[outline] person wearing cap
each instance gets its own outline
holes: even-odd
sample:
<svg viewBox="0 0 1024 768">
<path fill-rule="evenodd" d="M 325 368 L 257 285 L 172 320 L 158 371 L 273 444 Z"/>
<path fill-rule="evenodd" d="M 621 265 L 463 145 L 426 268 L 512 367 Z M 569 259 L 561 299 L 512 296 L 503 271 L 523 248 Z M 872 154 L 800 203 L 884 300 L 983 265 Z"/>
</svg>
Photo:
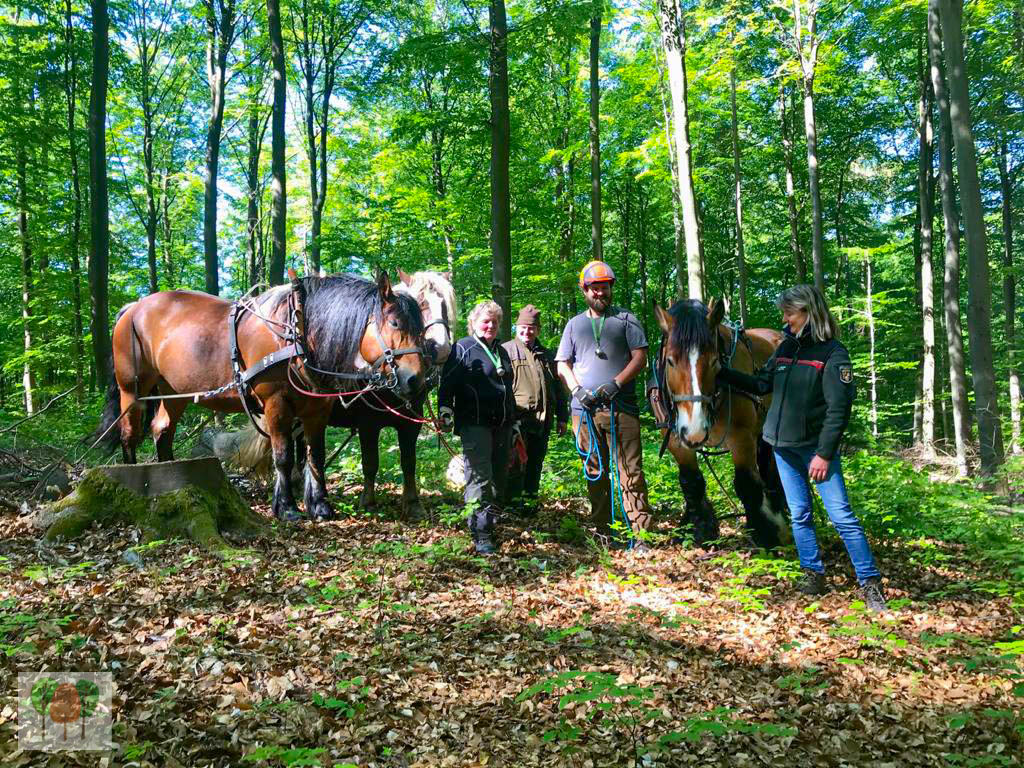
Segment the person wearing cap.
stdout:
<svg viewBox="0 0 1024 768">
<path fill-rule="evenodd" d="M 465 470 L 464 498 L 468 523 L 477 553 L 490 554 L 495 553 L 494 530 L 506 481 L 512 426 L 515 416 L 515 402 L 512 395 L 513 381 L 512 365 L 507 352 L 497 340 L 503 313 L 498 304 L 489 300 L 478 303 L 470 313 L 467 323 L 469 334 L 454 345 L 442 371 L 438 394 L 440 427 L 445 431 L 453 429 L 461 437 Z"/>
<path fill-rule="evenodd" d="M 537 338 L 540 326 L 540 310 L 530 303 L 521 309 L 516 321 L 516 336 L 502 345 L 511 359 L 516 418 L 525 448 L 526 464 L 514 463 L 509 472 L 506 489 L 506 507 L 514 506 L 522 517 L 533 517 L 536 513 L 541 473 L 551 431 L 555 424 L 559 435 L 566 434 L 568 418 L 568 398 L 558 377 L 552 352 L 543 346 Z"/>
<path fill-rule="evenodd" d="M 620 500 L 612 498 L 609 450 L 614 440 L 623 511 L 634 533 L 647 530 L 651 520 L 646 483 L 642 463 L 642 446 L 635 378 L 646 368 L 648 345 L 643 328 L 633 314 L 612 304 L 615 276 L 609 265 L 601 261 L 591 261 L 581 271 L 579 281 L 587 306 L 585 311 L 570 319 L 564 330 L 556 356 L 559 374 L 572 394 L 572 421 L 578 449 L 587 456 L 585 468 L 592 514 L 600 535 L 611 537 L 613 502 L 617 507 Z"/>
</svg>

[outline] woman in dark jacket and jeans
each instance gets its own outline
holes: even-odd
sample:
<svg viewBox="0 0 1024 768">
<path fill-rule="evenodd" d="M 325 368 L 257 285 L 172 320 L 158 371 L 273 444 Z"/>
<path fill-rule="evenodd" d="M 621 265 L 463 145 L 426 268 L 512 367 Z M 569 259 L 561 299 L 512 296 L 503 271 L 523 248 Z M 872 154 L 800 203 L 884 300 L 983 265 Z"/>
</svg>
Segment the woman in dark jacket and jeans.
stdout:
<svg viewBox="0 0 1024 768">
<path fill-rule="evenodd" d="M 797 285 L 783 292 L 777 303 L 783 315 L 785 339 L 763 370 L 752 376 L 725 367 L 718 377 L 730 385 L 758 395 L 772 394 L 772 402 L 764 424 L 763 437 L 772 446 L 791 515 L 794 538 L 804 576 L 798 587 L 805 594 L 820 595 L 826 591 L 824 568 L 814 528 L 809 479 L 814 481 L 831 520 L 843 540 L 870 610 L 883 611 L 886 606 L 881 586 L 881 578 L 861 524 L 852 511 L 841 470 L 839 445 L 848 424 L 855 392 L 849 351 L 838 341 L 838 325 L 821 292 L 811 285 Z"/>
<path fill-rule="evenodd" d="M 495 551 L 493 531 L 506 483 L 512 426 L 515 412 L 512 366 L 507 352 L 498 341 L 497 335 L 503 312 L 494 301 L 483 301 L 476 305 L 468 317 L 469 335 L 455 344 L 443 368 L 438 396 L 439 416 L 444 430 L 454 429 L 461 439 L 465 464 L 465 486 L 464 495 L 469 525 L 477 552 L 488 555 Z"/>
</svg>

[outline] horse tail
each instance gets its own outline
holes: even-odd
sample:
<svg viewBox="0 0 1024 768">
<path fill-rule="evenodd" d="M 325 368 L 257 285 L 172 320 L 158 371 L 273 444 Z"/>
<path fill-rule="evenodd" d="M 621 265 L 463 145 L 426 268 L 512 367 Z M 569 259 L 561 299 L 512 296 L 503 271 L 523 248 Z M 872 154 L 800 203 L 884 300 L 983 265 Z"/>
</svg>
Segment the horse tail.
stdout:
<svg viewBox="0 0 1024 768">
<path fill-rule="evenodd" d="M 120 418 L 121 414 L 120 395 L 120 390 L 111 361 L 108 367 L 108 375 L 109 381 L 105 400 L 99 424 L 93 433 L 85 439 L 89 441 L 98 441 L 108 456 L 115 451 L 121 442 L 121 435 Z"/>
<path fill-rule="evenodd" d="M 774 457 L 772 446 L 767 443 L 762 436 L 758 434 L 756 449 L 756 461 L 763 488 L 764 500 L 762 511 L 777 529 L 782 542 L 789 544 L 792 539 L 791 527 L 788 520 L 789 512 L 781 479 Z"/>
<path fill-rule="evenodd" d="M 96 429 L 87 439 L 98 442 L 110 455 L 121 443 L 121 435 L 120 418 L 122 414 L 120 398 L 120 388 L 115 374 L 112 355 L 108 362 L 108 384 L 106 396 L 100 422 Z M 157 403 L 153 401 L 147 401 L 141 428 L 144 434 L 149 428 L 157 408 Z M 122 307 L 118 312 L 111 327 L 115 327 L 124 315 L 134 306 L 135 302 L 130 302 Z"/>
<path fill-rule="evenodd" d="M 108 386 L 100 421 L 94 432 L 87 436 L 86 440 L 97 442 L 106 450 L 107 455 L 114 452 L 121 442 L 121 428 L 119 423 L 121 414 L 120 397 L 120 389 L 114 371 L 112 354 L 107 363 Z M 135 302 L 125 305 L 119 310 L 111 327 L 116 327 L 117 323 Z"/>
</svg>

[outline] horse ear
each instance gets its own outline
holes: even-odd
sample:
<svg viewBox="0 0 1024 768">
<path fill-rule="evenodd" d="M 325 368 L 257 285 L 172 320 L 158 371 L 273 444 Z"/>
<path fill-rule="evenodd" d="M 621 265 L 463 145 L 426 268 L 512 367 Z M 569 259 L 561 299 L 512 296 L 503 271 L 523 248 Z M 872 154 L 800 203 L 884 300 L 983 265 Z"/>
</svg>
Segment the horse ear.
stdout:
<svg viewBox="0 0 1024 768">
<path fill-rule="evenodd" d="M 707 318 L 707 323 L 709 328 L 713 328 L 720 324 L 725 315 L 725 306 L 724 302 L 715 300 L 713 297 L 709 303 Z"/>
<path fill-rule="evenodd" d="M 410 275 L 400 268 L 398 270 L 398 274 L 401 281 L 405 286 L 410 286 L 412 282 L 412 276 Z"/>
<path fill-rule="evenodd" d="M 394 296 L 391 283 L 387 273 L 385 270 L 381 270 L 378 274 L 376 282 L 382 299 L 386 302 L 389 302 L 393 300 Z"/>
<path fill-rule="evenodd" d="M 670 334 L 675 323 L 674 318 L 655 301 L 653 303 L 655 315 L 659 326 L 664 334 Z"/>
<path fill-rule="evenodd" d="M 450 271 L 446 271 L 441 273 L 442 276 L 450 285 L 453 281 L 453 273 Z"/>
</svg>

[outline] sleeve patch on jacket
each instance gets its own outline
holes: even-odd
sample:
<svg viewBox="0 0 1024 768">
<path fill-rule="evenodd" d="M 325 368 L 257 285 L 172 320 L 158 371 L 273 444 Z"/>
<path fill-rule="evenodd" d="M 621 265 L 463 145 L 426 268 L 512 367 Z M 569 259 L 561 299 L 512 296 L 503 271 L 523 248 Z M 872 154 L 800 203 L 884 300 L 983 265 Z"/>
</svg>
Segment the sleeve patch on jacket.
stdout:
<svg viewBox="0 0 1024 768">
<path fill-rule="evenodd" d="M 853 374 L 852 365 L 839 365 L 839 379 L 845 384 L 850 384 L 853 380 Z"/>
</svg>

